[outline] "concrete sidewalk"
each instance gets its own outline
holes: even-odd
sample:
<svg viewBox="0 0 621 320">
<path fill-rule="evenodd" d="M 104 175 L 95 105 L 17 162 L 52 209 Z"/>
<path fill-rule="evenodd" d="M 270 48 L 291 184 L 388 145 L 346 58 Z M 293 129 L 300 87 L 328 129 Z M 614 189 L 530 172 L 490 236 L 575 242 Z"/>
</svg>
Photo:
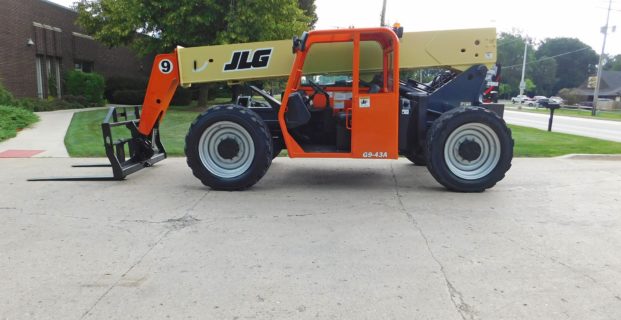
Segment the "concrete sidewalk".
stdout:
<svg viewBox="0 0 621 320">
<path fill-rule="evenodd" d="M 450 193 L 438 185 L 425 168 L 412 166 L 407 160 L 329 160 L 277 158 L 265 177 L 255 187 L 243 192 L 212 192 L 191 175 L 184 158 L 170 158 L 118 182 L 26 182 L 33 177 L 110 174 L 109 168 L 71 169 L 73 163 L 103 163 L 106 159 L 0 159 L 0 274 L 0 319 L 321 319 L 554 320 L 569 319 L 610 320 L 621 319 L 621 162 L 611 157 L 593 160 L 566 158 L 544 159 L 515 159 L 507 177 L 491 190 L 474 194 Z"/>
<path fill-rule="evenodd" d="M 41 120 L 30 127 L 18 132 L 16 137 L 2 142 L 0 142 L 0 158 L 67 158 L 69 155 L 65 146 L 65 135 L 73 117 L 74 113 L 108 108 L 108 106 L 100 107 L 40 112 L 35 112 Z"/>
<path fill-rule="evenodd" d="M 78 110 L 63 110 L 47 112 L 37 112 L 36 114 L 40 117 L 40 121 L 36 123 L 30 128 L 26 128 L 18 133 L 16 137 L 0 143 L 0 154 L 11 155 L 15 155 L 25 157 L 69 157 L 64 144 L 64 138 L 74 113 L 86 109 Z"/>
</svg>

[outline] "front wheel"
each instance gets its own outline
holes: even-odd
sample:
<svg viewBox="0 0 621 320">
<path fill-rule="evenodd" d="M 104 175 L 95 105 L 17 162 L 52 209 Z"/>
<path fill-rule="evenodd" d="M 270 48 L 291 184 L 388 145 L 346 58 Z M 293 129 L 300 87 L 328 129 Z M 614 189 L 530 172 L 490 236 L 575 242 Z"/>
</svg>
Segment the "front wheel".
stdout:
<svg viewBox="0 0 621 320">
<path fill-rule="evenodd" d="M 418 166 L 425 166 L 427 163 L 425 155 L 423 152 L 411 152 L 408 154 L 404 156 L 415 165 Z"/>
<path fill-rule="evenodd" d="M 284 137 L 276 136 L 272 139 L 273 148 L 272 159 L 274 159 L 277 157 L 278 157 L 281 152 L 285 147 L 285 144 L 283 138 Z"/>
<path fill-rule="evenodd" d="M 204 184 L 214 189 L 221 190 L 238 190 L 245 189 L 253 185 L 263 177 L 271 164 L 273 148 L 271 136 L 262 119 L 253 111 L 237 105 L 226 105 L 213 107 L 197 117 L 191 126 L 187 135 L 185 151 L 187 162 L 193 173 Z"/>
<path fill-rule="evenodd" d="M 459 107 L 445 113 L 434 122 L 428 133 L 427 140 L 427 167 L 436 180 L 450 190 L 461 192 L 481 192 L 494 186 L 498 181 L 502 180 L 511 166 L 513 155 L 513 142 L 510 129 L 506 126 L 505 122 L 494 113 L 486 109 L 478 107 Z"/>
</svg>

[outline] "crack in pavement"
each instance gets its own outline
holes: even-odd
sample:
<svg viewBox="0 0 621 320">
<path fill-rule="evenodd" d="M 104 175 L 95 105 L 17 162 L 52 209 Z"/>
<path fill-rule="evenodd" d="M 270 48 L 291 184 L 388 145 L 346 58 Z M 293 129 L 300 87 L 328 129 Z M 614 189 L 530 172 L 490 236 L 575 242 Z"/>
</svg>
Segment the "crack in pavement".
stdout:
<svg viewBox="0 0 621 320">
<path fill-rule="evenodd" d="M 121 282 L 135 267 L 139 265 L 150 252 L 164 239 L 173 231 L 180 230 L 201 221 L 193 217 L 190 214 L 202 200 L 206 198 L 210 191 L 207 191 L 204 195 L 197 200 L 191 207 L 187 209 L 185 213 L 182 217 L 169 219 L 159 222 L 153 222 L 145 221 L 143 222 L 153 223 L 172 224 L 166 231 L 162 233 L 156 241 L 150 245 L 145 252 L 141 255 L 139 259 L 128 268 L 93 304 L 87 311 L 83 313 L 80 319 L 84 319 L 89 316 L 92 311 L 114 288 L 118 286 Z M 141 220 L 137 220 L 133 222 L 138 222 Z"/>
<path fill-rule="evenodd" d="M 471 320 L 475 319 L 475 312 L 474 308 L 465 302 L 462 293 L 458 291 L 448 277 L 444 266 L 435 255 L 430 245 L 428 238 L 418 223 L 418 222 L 411 213 L 407 211 L 402 201 L 399 187 L 392 163 L 391 163 L 390 167 L 395 189 L 395 196 L 399 206 L 400 211 L 406 215 L 420 234 L 424 241 L 428 252 L 432 258 L 438 265 L 445 281 L 447 289 L 449 293 L 451 301 L 455 309 L 463 320 Z"/>
<path fill-rule="evenodd" d="M 328 213 L 326 212 L 317 212 L 319 213 L 315 213 L 297 214 L 291 214 L 285 215 L 288 217 L 301 217 L 310 216 L 325 215 Z"/>
<path fill-rule="evenodd" d="M 159 221 L 141 220 L 143 219 L 131 220 L 125 219 L 119 221 L 121 222 L 139 223 L 150 224 L 164 224 L 169 225 L 173 229 L 182 229 L 186 227 L 190 226 L 201 221 L 201 220 L 187 213 L 185 215 L 179 218 L 173 218 L 165 220 Z"/>
<path fill-rule="evenodd" d="M 95 302 L 87 311 L 83 313 L 80 319 L 85 319 L 98 304 L 107 296 L 109 292 L 119 284 L 125 277 L 130 272 L 139 264 L 143 261 L 143 260 L 168 234 L 174 230 L 169 229 L 160 236 L 155 242 L 151 244 L 144 254 L 133 264 L 107 289 Z"/>
</svg>

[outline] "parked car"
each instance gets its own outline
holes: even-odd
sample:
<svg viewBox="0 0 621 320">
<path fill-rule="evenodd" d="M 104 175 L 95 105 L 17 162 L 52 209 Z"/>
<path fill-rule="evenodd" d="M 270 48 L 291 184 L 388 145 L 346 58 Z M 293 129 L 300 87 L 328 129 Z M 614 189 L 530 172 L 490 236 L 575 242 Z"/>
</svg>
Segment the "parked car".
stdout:
<svg viewBox="0 0 621 320">
<path fill-rule="evenodd" d="M 541 99 L 537 101 L 537 107 L 554 108 L 556 108 L 555 109 L 560 107 L 560 102 L 559 104 L 556 100 L 545 98 L 547 99 Z"/>
<path fill-rule="evenodd" d="M 562 97 L 555 96 L 551 96 L 549 99 L 556 102 L 561 105 L 565 103 L 564 99 L 560 98 Z"/>
<path fill-rule="evenodd" d="M 528 101 L 531 101 L 532 99 L 525 95 L 518 95 L 518 96 L 511 98 L 512 103 L 518 103 L 522 104 Z"/>
<path fill-rule="evenodd" d="M 543 99 L 547 98 L 543 96 L 535 96 L 532 98 L 527 98 L 527 100 L 525 100 L 521 103 L 527 106 L 533 107 L 537 106 L 537 101 Z"/>
</svg>

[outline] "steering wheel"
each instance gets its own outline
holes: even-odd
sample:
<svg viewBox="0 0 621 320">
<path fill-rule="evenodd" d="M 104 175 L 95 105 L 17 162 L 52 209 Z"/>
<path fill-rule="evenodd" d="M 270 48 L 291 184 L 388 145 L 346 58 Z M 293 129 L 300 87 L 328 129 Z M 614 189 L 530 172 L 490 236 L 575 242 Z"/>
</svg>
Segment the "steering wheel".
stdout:
<svg viewBox="0 0 621 320">
<path fill-rule="evenodd" d="M 308 97 L 311 104 L 315 96 L 320 93 L 324 95 L 326 99 L 326 108 L 329 108 L 330 104 L 330 97 L 328 93 L 322 88 L 317 84 L 310 80 L 307 80 L 307 81 L 313 89 L 315 91 Z"/>
</svg>

